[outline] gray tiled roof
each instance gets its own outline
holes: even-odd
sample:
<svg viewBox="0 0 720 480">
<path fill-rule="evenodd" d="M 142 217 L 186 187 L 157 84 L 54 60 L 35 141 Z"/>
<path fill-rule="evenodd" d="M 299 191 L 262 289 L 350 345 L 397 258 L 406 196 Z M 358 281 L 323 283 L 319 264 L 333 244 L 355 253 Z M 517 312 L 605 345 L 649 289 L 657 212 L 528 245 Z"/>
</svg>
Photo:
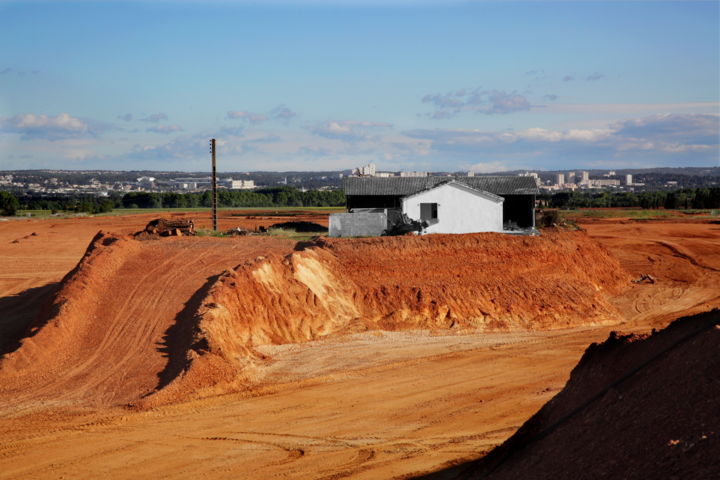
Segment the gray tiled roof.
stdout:
<svg viewBox="0 0 720 480">
<path fill-rule="evenodd" d="M 489 192 L 498 195 L 538 195 L 539 191 L 534 178 L 517 176 L 488 176 L 466 177 L 431 176 L 427 177 L 348 177 L 344 179 L 343 184 L 345 195 L 382 196 L 407 196 L 431 188 L 439 184 L 453 180 L 467 185 L 473 188 Z"/>
</svg>

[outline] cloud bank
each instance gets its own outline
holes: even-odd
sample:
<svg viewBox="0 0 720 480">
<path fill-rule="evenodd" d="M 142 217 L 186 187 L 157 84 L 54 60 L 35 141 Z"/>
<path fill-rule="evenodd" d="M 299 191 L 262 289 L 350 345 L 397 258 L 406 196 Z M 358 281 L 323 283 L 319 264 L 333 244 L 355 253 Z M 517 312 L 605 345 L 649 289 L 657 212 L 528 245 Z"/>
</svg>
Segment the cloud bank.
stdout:
<svg viewBox="0 0 720 480">
<path fill-rule="evenodd" d="M 489 115 L 500 114 L 506 114 L 530 110 L 533 106 L 527 98 L 515 91 L 509 92 L 498 90 L 483 90 L 478 88 L 471 90 L 463 89 L 443 94 L 438 93 L 425 95 L 421 101 L 435 106 L 435 111 L 426 115 L 434 119 L 442 119 L 451 118 L 466 112 Z"/>
</svg>

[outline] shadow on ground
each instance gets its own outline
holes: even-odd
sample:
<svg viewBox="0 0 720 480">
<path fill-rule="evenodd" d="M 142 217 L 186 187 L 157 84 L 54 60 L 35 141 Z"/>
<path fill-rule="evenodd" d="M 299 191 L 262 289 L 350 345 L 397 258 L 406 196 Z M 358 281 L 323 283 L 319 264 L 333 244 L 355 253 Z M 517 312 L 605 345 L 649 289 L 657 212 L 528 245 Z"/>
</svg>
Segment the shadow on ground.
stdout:
<svg viewBox="0 0 720 480">
<path fill-rule="evenodd" d="M 61 282 L 54 282 L 43 286 L 28 289 L 17 294 L 0 298 L 0 358 L 17 350 L 25 339 L 32 336 L 43 327 L 52 316 L 52 302 L 60 288 Z"/>
</svg>

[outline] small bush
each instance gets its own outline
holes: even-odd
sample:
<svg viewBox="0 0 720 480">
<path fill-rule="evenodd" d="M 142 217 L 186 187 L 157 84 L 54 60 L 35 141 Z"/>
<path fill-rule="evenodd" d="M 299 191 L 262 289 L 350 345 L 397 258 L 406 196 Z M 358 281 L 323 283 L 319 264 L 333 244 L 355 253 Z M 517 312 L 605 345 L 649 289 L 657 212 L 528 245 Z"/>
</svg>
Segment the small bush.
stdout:
<svg viewBox="0 0 720 480">
<path fill-rule="evenodd" d="M 558 210 L 550 209 L 548 210 L 544 210 L 542 215 L 540 219 L 540 226 L 544 228 L 552 227 L 560 225 L 562 219 Z"/>
</svg>

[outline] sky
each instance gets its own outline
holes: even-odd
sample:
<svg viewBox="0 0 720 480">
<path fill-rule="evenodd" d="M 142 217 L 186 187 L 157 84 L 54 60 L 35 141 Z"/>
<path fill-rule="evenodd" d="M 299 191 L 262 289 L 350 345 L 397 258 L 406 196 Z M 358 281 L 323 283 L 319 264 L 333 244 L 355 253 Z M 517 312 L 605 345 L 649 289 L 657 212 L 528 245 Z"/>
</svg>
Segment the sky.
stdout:
<svg viewBox="0 0 720 480">
<path fill-rule="evenodd" d="M 374 162 L 379 170 L 472 171 L 639 168 L 662 166 L 720 166 L 720 2 L 716 1 L 392 1 L 124 1 L 0 1 L 0 169 L 210 170 L 209 138 L 217 138 L 219 171 L 343 170 Z"/>
</svg>

